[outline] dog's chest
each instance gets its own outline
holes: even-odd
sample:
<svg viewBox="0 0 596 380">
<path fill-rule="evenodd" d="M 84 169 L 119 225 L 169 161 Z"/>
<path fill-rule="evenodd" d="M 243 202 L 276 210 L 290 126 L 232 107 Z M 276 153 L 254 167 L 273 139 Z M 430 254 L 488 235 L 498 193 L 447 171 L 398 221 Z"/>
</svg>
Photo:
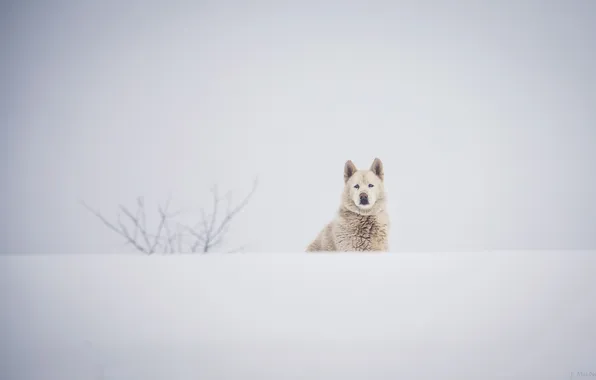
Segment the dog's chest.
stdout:
<svg viewBox="0 0 596 380">
<path fill-rule="evenodd" d="M 358 216 L 350 225 L 349 232 L 354 250 L 359 251 L 366 251 L 378 249 L 381 247 L 386 238 L 386 224 L 381 221 L 377 216 Z"/>
</svg>

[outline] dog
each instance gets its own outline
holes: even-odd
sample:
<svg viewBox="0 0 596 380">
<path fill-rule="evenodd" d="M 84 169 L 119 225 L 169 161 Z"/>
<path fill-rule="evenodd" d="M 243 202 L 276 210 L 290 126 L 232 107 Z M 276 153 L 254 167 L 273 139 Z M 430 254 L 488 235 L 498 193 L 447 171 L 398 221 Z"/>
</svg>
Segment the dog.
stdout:
<svg viewBox="0 0 596 380">
<path fill-rule="evenodd" d="M 309 244 L 306 250 L 308 252 L 337 251 L 342 252 L 371 251 L 388 251 L 389 218 L 387 213 L 386 196 L 384 186 L 384 169 L 380 158 L 375 158 L 369 170 L 358 170 L 350 159 L 344 164 L 344 188 L 341 198 L 340 208 L 335 218 L 321 230 L 316 239 Z"/>
</svg>

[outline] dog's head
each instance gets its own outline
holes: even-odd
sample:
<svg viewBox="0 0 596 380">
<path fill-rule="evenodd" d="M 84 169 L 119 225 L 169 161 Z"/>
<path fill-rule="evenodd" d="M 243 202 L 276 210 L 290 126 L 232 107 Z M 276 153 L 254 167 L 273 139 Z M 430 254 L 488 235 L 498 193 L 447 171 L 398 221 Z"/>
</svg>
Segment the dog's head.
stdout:
<svg viewBox="0 0 596 380">
<path fill-rule="evenodd" d="M 345 184 L 342 199 L 342 206 L 350 211 L 363 215 L 372 215 L 376 214 L 384 209 L 385 194 L 384 187 L 384 174 L 383 165 L 380 159 L 375 158 L 369 170 L 358 170 L 353 163 L 349 160 L 345 163 L 344 170 L 344 180 Z"/>
</svg>

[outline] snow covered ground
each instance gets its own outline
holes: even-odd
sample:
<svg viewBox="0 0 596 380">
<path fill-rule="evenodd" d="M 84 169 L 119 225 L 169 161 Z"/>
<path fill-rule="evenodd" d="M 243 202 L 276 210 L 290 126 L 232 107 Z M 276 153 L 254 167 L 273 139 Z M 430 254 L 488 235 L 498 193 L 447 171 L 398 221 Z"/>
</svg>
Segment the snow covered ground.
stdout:
<svg viewBox="0 0 596 380">
<path fill-rule="evenodd" d="M 258 254 L 149 256 L 115 255 L 99 256 L 75 255 L 0 256 L 0 379 L 12 380 L 159 379 L 169 380 L 272 379 L 565 379 L 596 372 L 596 252 L 582 251 L 513 252 L 351 254 Z"/>
</svg>

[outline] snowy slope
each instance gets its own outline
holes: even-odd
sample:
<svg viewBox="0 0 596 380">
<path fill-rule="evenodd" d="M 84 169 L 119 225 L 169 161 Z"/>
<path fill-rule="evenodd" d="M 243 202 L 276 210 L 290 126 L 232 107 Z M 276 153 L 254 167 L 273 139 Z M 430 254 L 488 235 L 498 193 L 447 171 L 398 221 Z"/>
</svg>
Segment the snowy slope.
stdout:
<svg viewBox="0 0 596 380">
<path fill-rule="evenodd" d="M 0 379 L 14 380 L 157 379 L 174 380 L 267 379 L 569 379 L 573 371 L 596 372 L 596 251 L 509 252 L 378 254 L 251 254 L 188 256 L 0 256 Z"/>
</svg>

